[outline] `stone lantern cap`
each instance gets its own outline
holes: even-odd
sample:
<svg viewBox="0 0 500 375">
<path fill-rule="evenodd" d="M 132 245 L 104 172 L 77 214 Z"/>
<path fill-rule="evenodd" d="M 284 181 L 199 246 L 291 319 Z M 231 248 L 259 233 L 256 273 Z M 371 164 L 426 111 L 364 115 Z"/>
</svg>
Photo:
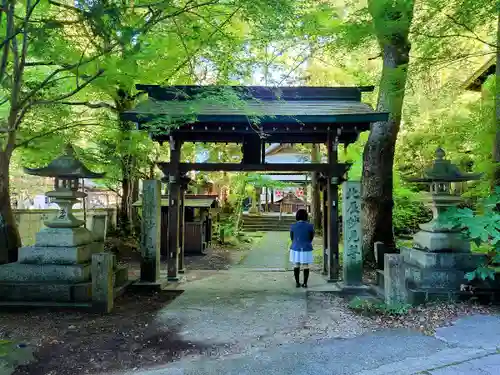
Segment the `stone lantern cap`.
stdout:
<svg viewBox="0 0 500 375">
<path fill-rule="evenodd" d="M 95 179 L 103 178 L 106 173 L 96 173 L 91 171 L 79 160 L 75 156 L 74 150 L 72 146 L 68 144 L 65 148 L 65 153 L 49 163 L 46 167 L 38 168 L 39 169 L 24 168 L 25 172 L 30 175 L 59 178 L 74 179 L 84 178 Z"/>
<path fill-rule="evenodd" d="M 445 159 L 445 151 L 439 146 L 435 152 L 436 158 L 431 168 L 425 170 L 423 177 L 414 177 L 406 178 L 406 181 L 418 183 L 446 183 L 479 180 L 482 176 L 482 174 L 462 173 L 456 165 Z"/>
</svg>

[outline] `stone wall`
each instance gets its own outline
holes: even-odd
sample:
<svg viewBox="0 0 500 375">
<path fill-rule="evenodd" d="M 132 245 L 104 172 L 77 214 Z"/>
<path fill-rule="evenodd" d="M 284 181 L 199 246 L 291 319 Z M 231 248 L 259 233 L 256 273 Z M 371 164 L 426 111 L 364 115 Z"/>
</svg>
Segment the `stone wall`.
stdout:
<svg viewBox="0 0 500 375">
<path fill-rule="evenodd" d="M 14 210 L 14 213 L 19 230 L 23 246 L 33 245 L 35 242 L 35 236 L 38 231 L 45 227 L 43 223 L 57 213 L 57 210 L 50 209 L 36 210 L 27 209 L 25 210 Z M 95 214 L 101 214 L 106 213 L 108 216 L 108 228 L 112 228 L 116 226 L 116 209 L 112 208 L 99 208 L 97 209 L 91 209 L 87 210 L 87 215 L 86 220 L 88 229 L 91 229 L 92 217 Z M 73 210 L 74 215 L 78 218 L 83 220 L 84 216 L 83 210 Z"/>
</svg>

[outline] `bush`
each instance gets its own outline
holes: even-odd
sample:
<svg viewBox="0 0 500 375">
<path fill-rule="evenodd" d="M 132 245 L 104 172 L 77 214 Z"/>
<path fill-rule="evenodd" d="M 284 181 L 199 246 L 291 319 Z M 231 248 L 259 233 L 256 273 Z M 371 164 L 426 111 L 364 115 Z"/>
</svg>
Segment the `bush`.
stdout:
<svg viewBox="0 0 500 375">
<path fill-rule="evenodd" d="M 404 187 L 399 186 L 394 188 L 393 198 L 394 196 L 393 223 L 395 235 L 410 234 L 414 233 L 419 230 L 418 224 L 429 222 L 432 218 L 431 210 L 424 206 L 424 204 L 418 200 L 418 194 Z"/>
</svg>

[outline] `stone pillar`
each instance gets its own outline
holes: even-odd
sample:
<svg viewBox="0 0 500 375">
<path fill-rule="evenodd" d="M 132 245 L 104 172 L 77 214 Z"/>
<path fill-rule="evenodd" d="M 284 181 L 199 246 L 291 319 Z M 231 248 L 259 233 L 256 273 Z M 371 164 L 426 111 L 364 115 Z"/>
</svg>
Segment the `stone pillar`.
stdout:
<svg viewBox="0 0 500 375">
<path fill-rule="evenodd" d="M 258 215 L 260 212 L 260 188 L 255 187 L 250 209 L 249 210 L 249 214 L 253 214 Z"/>
<path fill-rule="evenodd" d="M 384 259 L 384 285 L 385 301 L 386 305 L 391 306 L 406 304 L 408 299 L 403 261 L 403 256 L 398 254 L 385 254 Z"/>
<path fill-rule="evenodd" d="M 91 231 L 94 240 L 92 252 L 95 253 L 104 252 L 104 244 L 106 236 L 107 230 L 107 226 L 108 214 L 96 214 L 92 216 L 91 227 Z"/>
<path fill-rule="evenodd" d="M 361 183 L 356 181 L 347 181 L 342 184 L 343 196 L 343 205 L 342 209 L 343 221 L 344 244 L 343 257 L 343 281 L 346 286 L 356 286 L 362 284 L 363 265 L 362 256 L 362 241 L 361 218 Z"/>
<path fill-rule="evenodd" d="M 161 232 L 161 183 L 157 180 L 144 180 L 143 185 L 142 222 L 141 235 L 141 282 L 146 282 L 153 283 L 157 282 L 160 277 L 160 254 Z"/>
<path fill-rule="evenodd" d="M 115 256 L 110 253 L 99 253 L 92 255 L 91 274 L 92 272 L 92 307 L 95 311 L 108 313 L 113 309 L 114 295 L 114 274 L 113 269 L 115 262 Z"/>
</svg>

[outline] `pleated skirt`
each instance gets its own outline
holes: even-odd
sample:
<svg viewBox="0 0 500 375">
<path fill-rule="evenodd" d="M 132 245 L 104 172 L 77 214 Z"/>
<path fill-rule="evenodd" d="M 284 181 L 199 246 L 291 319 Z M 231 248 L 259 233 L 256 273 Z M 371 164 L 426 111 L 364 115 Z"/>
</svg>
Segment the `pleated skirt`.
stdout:
<svg viewBox="0 0 500 375">
<path fill-rule="evenodd" d="M 308 265 L 313 263 L 313 258 L 312 251 L 297 251 L 290 249 L 290 262 L 296 264 L 300 263 L 305 265 L 306 264 Z"/>
</svg>

